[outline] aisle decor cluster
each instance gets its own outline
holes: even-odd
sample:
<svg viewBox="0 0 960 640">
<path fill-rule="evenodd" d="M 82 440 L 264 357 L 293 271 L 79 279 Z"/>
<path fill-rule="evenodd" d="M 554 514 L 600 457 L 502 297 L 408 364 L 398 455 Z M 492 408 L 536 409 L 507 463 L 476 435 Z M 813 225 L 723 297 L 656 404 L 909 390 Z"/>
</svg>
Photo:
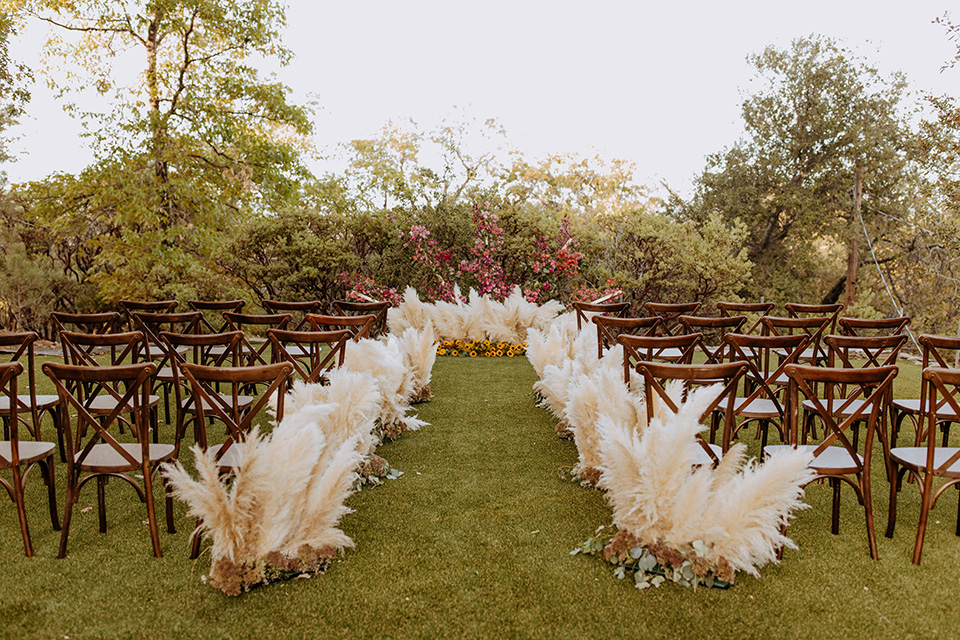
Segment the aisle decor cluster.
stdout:
<svg viewBox="0 0 960 640">
<path fill-rule="evenodd" d="M 680 409 L 675 413 L 659 402 L 649 418 L 641 390 L 627 385 L 622 378 L 622 354 L 614 347 L 598 360 L 596 334 L 588 329 L 580 333 L 568 317 L 562 317 L 545 332 L 530 332 L 528 355 L 540 379 L 534 384 L 543 404 L 559 421 L 558 429 L 570 430 L 579 454 L 573 475 L 584 484 L 601 488 L 613 511 L 613 527 L 604 526 L 571 553 L 600 554 L 620 579 L 630 576 L 639 589 L 670 581 L 689 586 L 725 586 L 733 583 L 737 571 L 759 576 L 759 568 L 776 560 L 781 547 L 796 548 L 784 532 L 796 509 L 804 508 L 802 486 L 812 479 L 809 452 L 790 450 L 774 455 L 762 464 L 747 459 L 745 444 L 735 444 L 716 466 L 694 466 L 699 434 L 705 430 L 700 417 L 719 391 L 717 386 L 691 390 L 684 402 L 681 386 L 670 383 L 666 389 Z"/>
<path fill-rule="evenodd" d="M 201 521 L 196 534 L 211 540 L 211 569 L 204 581 L 228 595 L 238 595 L 255 586 L 293 577 L 322 573 L 337 556 L 355 544 L 339 527 L 340 518 L 352 511 L 343 502 L 365 483 L 379 483 L 381 478 L 396 478 L 402 475 L 374 453 L 380 443 L 427 424 L 410 414 L 412 401 L 428 399 L 437 346 L 430 328 L 349 343 L 344 366 L 327 374 L 327 384 L 307 384 L 298 380 L 284 399 L 284 415 L 268 435 L 254 430 L 241 445 L 241 461 L 230 476 L 220 475 L 213 452 L 192 448 L 198 475 L 196 479 L 177 461 L 162 468 L 174 494 L 188 504 L 188 515 Z"/>
<path fill-rule="evenodd" d="M 519 287 L 514 287 L 509 295 L 501 302 L 494 299 L 488 294 L 481 294 L 471 289 L 466 297 L 455 285 L 452 303 L 440 300 L 431 304 L 421 301 L 415 288 L 406 288 L 402 303 L 388 312 L 388 325 L 392 333 L 400 333 L 411 328 L 423 330 L 430 327 L 440 342 L 439 355 L 474 357 L 511 357 L 526 354 L 528 331 L 545 329 L 565 308 L 559 301 L 548 301 L 542 304 L 528 301 Z"/>
</svg>

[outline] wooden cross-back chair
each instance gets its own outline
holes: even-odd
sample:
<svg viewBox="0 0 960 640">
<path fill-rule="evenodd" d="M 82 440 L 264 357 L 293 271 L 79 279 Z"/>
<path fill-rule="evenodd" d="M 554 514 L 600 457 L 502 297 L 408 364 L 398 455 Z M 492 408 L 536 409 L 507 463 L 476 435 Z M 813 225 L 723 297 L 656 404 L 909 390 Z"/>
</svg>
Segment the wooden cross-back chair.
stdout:
<svg viewBox="0 0 960 640">
<path fill-rule="evenodd" d="M 784 308 L 787 313 L 788 317 L 795 318 L 822 317 L 829 317 L 828 327 L 825 329 L 824 334 L 836 334 L 837 321 L 845 306 L 840 303 L 822 304 L 785 303 Z"/>
<path fill-rule="evenodd" d="M 787 420 L 785 402 L 778 397 L 780 388 L 777 383 L 784 374 L 786 366 L 795 362 L 809 340 L 806 335 L 766 336 L 728 333 L 723 338 L 729 349 L 729 356 L 732 361 L 744 361 L 747 367 L 743 396 L 737 396 L 734 401 L 735 423 L 731 437 L 735 438 L 742 429 L 752 422 L 756 422 L 761 443 L 761 452 L 767 444 L 769 427 L 772 423 L 779 433 L 781 442 L 787 442 L 786 431 Z M 786 353 L 785 357 L 777 357 L 778 353 Z"/>
<path fill-rule="evenodd" d="M 65 364 L 79 367 L 96 368 L 104 366 L 112 367 L 136 363 L 138 355 L 142 352 L 144 337 L 142 331 L 111 334 L 85 334 L 62 331 L 60 336 Z M 123 396 L 123 391 L 118 382 L 114 384 L 87 384 L 82 379 L 78 381 L 71 377 L 71 384 L 77 383 L 77 388 L 71 390 L 91 414 L 98 416 L 110 416 Z M 158 417 L 156 409 L 159 403 L 159 396 L 152 395 L 147 399 L 154 442 L 158 442 Z M 126 412 L 122 412 L 117 421 L 120 431 L 128 424 L 132 429 L 137 427 L 125 418 Z M 94 356 L 103 351 L 104 356 L 110 354 L 105 366 Z M 63 408 L 61 395 L 61 414 Z"/>
<path fill-rule="evenodd" d="M 643 307 L 649 316 L 660 316 L 662 319 L 661 330 L 664 335 L 677 335 L 684 330 L 679 321 L 679 317 L 683 315 L 693 315 L 698 311 L 701 305 L 701 302 L 677 303 L 665 303 L 645 302 Z"/>
<path fill-rule="evenodd" d="M 716 465 L 729 448 L 731 442 L 734 416 L 733 403 L 740 380 L 747 370 L 745 362 L 734 362 L 698 365 L 648 362 L 638 362 L 635 369 L 643 378 L 648 424 L 656 414 L 658 405 L 663 404 L 669 412 L 677 413 L 679 409 L 678 403 L 670 397 L 666 388 L 671 380 L 681 381 L 683 385 L 683 400 L 693 385 L 717 385 L 721 387 L 717 395 L 701 416 L 700 421 L 706 420 L 712 434 L 716 432 L 718 420 L 722 419 L 723 425 L 721 444 L 709 443 L 698 433 L 697 438 L 700 447 L 694 465 Z"/>
<path fill-rule="evenodd" d="M 196 423 L 199 427 L 199 446 L 212 454 L 221 473 L 230 472 L 242 463 L 246 437 L 265 408 L 274 402 L 276 422 L 280 422 L 283 417 L 284 396 L 287 388 L 287 380 L 293 371 L 293 366 L 287 362 L 266 365 L 243 367 L 210 367 L 187 363 L 181 364 L 180 369 L 188 381 L 196 410 Z M 227 428 L 226 437 L 221 444 L 212 444 L 208 441 L 206 423 L 209 418 L 222 422 Z M 267 388 L 256 401 L 244 409 L 237 400 L 243 387 L 262 385 Z M 191 545 L 191 559 L 199 555 L 200 537 L 195 531 Z M 214 387 L 227 385 L 233 389 L 233 393 L 222 394 L 215 391 Z"/>
<path fill-rule="evenodd" d="M 686 334 L 699 333 L 704 334 L 704 339 L 700 342 L 699 349 L 704 355 L 707 363 L 714 363 L 723 362 L 729 354 L 729 347 L 724 341 L 724 336 L 730 333 L 737 333 L 747 320 L 746 316 L 709 317 L 686 315 L 680 315 L 677 319 Z"/>
<path fill-rule="evenodd" d="M 949 488 L 960 485 L 960 447 L 936 446 L 936 427 L 942 414 L 947 413 L 952 416 L 960 415 L 960 369 L 933 366 L 924 369 L 922 375 L 927 394 L 923 408 L 922 419 L 928 426 L 918 431 L 918 438 L 913 447 L 896 447 L 891 449 L 890 456 L 892 473 L 888 522 L 886 537 L 892 538 L 896 521 L 897 495 L 902 486 L 903 477 L 907 472 L 916 478 L 921 494 L 921 508 L 912 562 L 919 566 L 929 514 L 939 499 Z M 958 510 L 955 534 L 960 537 L 960 504 Z M 934 478 L 943 478 L 947 481 L 935 489 L 933 484 Z"/>
<path fill-rule="evenodd" d="M 840 486 L 843 481 L 852 487 L 864 508 L 870 554 L 873 559 L 878 559 L 871 493 L 871 463 L 873 442 L 881 417 L 881 406 L 891 387 L 898 371 L 896 366 L 847 369 L 791 364 L 785 368 L 790 381 L 787 389 L 789 445 L 769 445 L 763 450 L 766 455 L 773 456 L 787 448 L 799 448 L 807 451 L 814 457 L 810 465 L 816 475 L 811 481 L 826 479 L 833 490 L 831 532 L 835 535 L 839 533 Z M 803 404 L 810 407 L 809 411 L 817 416 L 823 425 L 823 436 L 817 444 L 808 444 L 809 429 L 798 430 L 801 393 L 805 399 Z M 854 424 L 865 422 L 867 426 L 864 434 L 862 454 L 858 449 L 858 444 L 847 436 Z M 834 389 L 856 387 L 861 391 L 846 398 L 841 397 Z M 815 388 L 824 388 L 827 394 L 822 399 Z M 766 464 L 775 463 L 769 458 Z"/>
<path fill-rule="evenodd" d="M 352 341 L 353 335 L 349 330 L 319 331 L 290 331 L 270 329 L 267 335 L 273 346 L 276 361 L 290 363 L 293 367 L 293 372 L 307 383 L 326 383 L 326 374 L 343 365 L 348 341 Z"/>
<path fill-rule="evenodd" d="M 828 354 L 822 344 L 822 339 L 830 325 L 830 316 L 818 316 L 797 318 L 793 317 L 765 316 L 760 319 L 762 328 L 762 335 L 788 335 L 803 334 L 808 337 L 808 344 L 804 351 L 799 357 L 799 363 L 823 364 L 827 362 Z M 786 385 L 786 379 L 782 382 Z"/>
<path fill-rule="evenodd" d="M 200 311 L 203 315 L 201 322 L 204 329 L 203 333 L 223 333 L 228 329 L 227 324 L 222 315 L 224 312 L 241 313 L 246 303 L 245 300 L 239 299 L 234 300 L 217 301 L 201 300 L 191 300 L 187 303 L 190 308 L 195 311 Z"/>
<path fill-rule="evenodd" d="M 51 522 L 54 530 L 60 530 L 54 479 L 54 454 L 57 448 L 54 443 L 39 441 L 39 438 L 21 440 L 19 427 L 17 378 L 24 370 L 22 363 L 14 361 L 0 364 L 0 399 L 4 400 L 9 408 L 6 417 L 9 433 L 5 440 L 0 440 L 0 470 L 11 470 L 12 478 L 10 482 L 0 475 L 0 485 L 6 490 L 16 509 L 23 541 L 25 556 L 32 557 L 34 553 L 30 536 L 25 505 L 25 483 L 30 472 L 36 465 L 40 466 L 44 481 L 48 489 L 48 498 Z"/>
<path fill-rule="evenodd" d="M 762 328 L 760 319 L 765 316 L 771 314 L 775 306 L 774 303 L 763 302 L 757 303 L 717 302 L 716 305 L 721 316 L 728 317 L 739 315 L 745 315 L 748 319 L 746 324 L 750 325 L 747 329 L 741 329 L 740 334 L 751 335 L 758 333 Z"/>
<path fill-rule="evenodd" d="M 19 333 L 0 334 L 0 361 L 19 362 L 24 365 L 24 369 L 27 373 L 27 392 L 17 395 L 16 417 L 26 427 L 35 440 L 41 440 L 41 426 L 44 415 L 48 413 L 52 416 L 55 424 L 57 417 L 58 397 L 55 395 L 37 394 L 35 363 L 35 343 L 40 337 L 34 332 L 23 332 Z M 9 399 L 5 396 L 0 396 L 0 418 L 7 420 L 13 419 Z"/>
<path fill-rule="evenodd" d="M 346 330 L 350 332 L 353 340 L 357 341 L 371 337 L 371 332 L 376 316 L 372 314 L 345 316 L 318 314 L 310 313 L 306 317 L 310 330 L 315 331 Z"/>
<path fill-rule="evenodd" d="M 176 431 L 178 440 L 183 438 L 188 424 L 194 422 L 194 441 L 200 442 L 200 426 L 196 424 L 197 414 L 194 397 L 190 392 L 188 382 L 181 370 L 182 365 L 190 362 L 218 367 L 237 367 L 241 361 L 242 331 L 211 334 L 192 334 L 161 332 L 159 337 L 161 341 L 169 345 L 170 349 L 176 408 Z M 255 397 L 238 392 L 242 390 L 231 387 L 230 391 L 236 391 L 240 394 L 235 398 L 230 398 L 231 404 L 236 403 L 242 412 L 253 403 Z M 217 356 L 210 358 L 209 354 L 212 348 L 217 348 Z M 215 391 L 220 392 L 218 386 Z"/>
<path fill-rule="evenodd" d="M 922 370 L 932 366 L 944 368 L 957 368 L 958 356 L 960 356 L 960 337 L 923 334 L 918 337 L 922 355 Z M 921 377 L 920 398 L 894 398 L 892 406 L 890 446 L 895 447 L 903 422 L 908 419 L 912 422 L 915 428 L 917 442 L 924 441 L 923 422 L 920 418 L 923 402 L 928 396 L 927 381 Z M 954 412 L 952 406 L 948 403 L 941 405 L 935 420 L 942 433 L 942 446 L 947 447 L 950 428 L 953 423 L 960 422 L 960 413 Z"/>
<path fill-rule="evenodd" d="M 911 318 L 907 316 L 872 319 L 849 317 L 840 317 L 837 322 L 840 327 L 842 335 L 866 337 L 870 336 L 893 335 L 904 333 Z"/>
<path fill-rule="evenodd" d="M 599 303 L 581 302 L 577 301 L 572 303 L 576 317 L 578 330 L 582 329 L 583 325 L 589 325 L 591 319 L 594 315 L 615 316 L 620 316 L 628 310 L 629 306 L 628 302 L 614 302 Z"/>
<path fill-rule="evenodd" d="M 366 315 L 373 314 L 375 317 L 370 333 L 370 337 L 376 337 L 386 331 L 386 326 L 388 311 L 390 307 L 390 303 L 385 301 L 377 301 L 361 302 L 342 300 L 336 300 L 333 304 L 333 309 L 336 314 L 349 316 L 354 315 Z"/>
<path fill-rule="evenodd" d="M 241 314 L 230 312 L 224 312 L 223 316 L 226 321 L 229 332 L 240 331 L 244 334 L 241 347 L 241 365 L 261 366 L 271 364 L 270 344 L 266 337 L 266 329 L 286 329 L 292 318 L 290 313 L 277 314 Z M 252 333 L 262 333 L 263 341 L 254 345 L 256 339 Z"/>
<path fill-rule="evenodd" d="M 58 332 L 68 330 L 84 333 L 101 334 L 118 332 L 122 323 L 122 316 L 119 312 L 85 313 L 52 312 L 51 317 L 57 328 Z"/>
<path fill-rule="evenodd" d="M 128 330 L 137 330 L 137 325 L 133 314 L 140 313 L 173 313 L 178 305 L 177 300 L 147 301 L 119 300 L 118 303 L 127 319 Z"/>
<path fill-rule="evenodd" d="M 661 322 L 661 318 L 657 316 L 649 317 L 620 317 L 604 315 L 594 315 L 591 320 L 597 326 L 598 340 L 598 358 L 602 358 L 604 350 L 617 343 L 618 335 L 654 335 Z"/>
<path fill-rule="evenodd" d="M 154 381 L 154 390 L 163 389 L 165 415 L 168 422 L 170 417 L 169 395 L 170 389 L 174 382 L 174 375 L 172 369 L 172 356 L 170 352 L 171 346 L 160 339 L 160 334 L 164 332 L 173 333 L 196 334 L 201 332 L 203 314 L 198 311 L 177 313 L 164 313 L 136 312 L 132 313 L 136 330 L 141 331 L 145 336 L 144 352 L 139 359 L 156 361 L 158 368 Z"/>
<path fill-rule="evenodd" d="M 61 425 L 67 445 L 67 483 L 64 516 L 58 558 L 65 558 L 73 509 L 85 484 L 92 480 L 96 481 L 100 532 L 105 534 L 107 527 L 104 495 L 107 478 L 121 478 L 135 489 L 140 500 L 145 503 L 154 557 L 162 557 L 153 498 L 153 481 L 160 464 L 176 458 L 179 444 L 151 443 L 149 437 L 151 406 L 151 380 L 156 372 L 156 364 L 147 363 L 98 367 L 63 365 L 45 362 L 43 370 L 56 386 L 61 402 Z M 95 415 L 89 410 L 88 402 L 74 391 L 87 386 L 124 390 L 108 413 Z M 131 426 L 134 442 L 122 442 L 110 433 L 109 426 L 123 418 L 123 414 L 132 414 Z M 167 525 L 169 531 L 173 531 L 172 497 L 164 480 Z"/>
<path fill-rule="evenodd" d="M 296 331 L 300 331 L 307 330 L 309 323 L 306 316 L 313 313 L 320 313 L 324 304 L 320 300 L 292 302 L 269 300 L 262 300 L 261 304 L 268 313 L 277 315 L 284 314 L 288 314 L 291 316 L 290 325 L 284 328 Z"/>
<path fill-rule="evenodd" d="M 626 334 L 620 334 L 617 338 L 617 343 L 623 346 L 624 383 L 630 384 L 631 372 L 641 362 L 661 362 L 681 364 L 691 364 L 693 356 L 703 337 L 701 333 L 676 336 L 641 336 Z"/>
</svg>

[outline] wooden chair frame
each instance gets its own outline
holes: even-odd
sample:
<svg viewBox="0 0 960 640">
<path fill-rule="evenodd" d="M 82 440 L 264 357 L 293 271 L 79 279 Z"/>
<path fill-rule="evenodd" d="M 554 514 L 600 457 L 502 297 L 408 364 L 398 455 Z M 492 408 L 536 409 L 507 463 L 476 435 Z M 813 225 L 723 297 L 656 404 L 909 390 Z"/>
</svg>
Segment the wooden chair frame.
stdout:
<svg viewBox="0 0 960 640">
<path fill-rule="evenodd" d="M 0 442 L 0 470 L 11 469 L 13 479 L 9 482 L 0 476 L 0 484 L 7 492 L 16 508 L 26 557 L 34 557 L 34 552 L 30 535 L 25 505 L 25 484 L 31 471 L 36 465 L 40 465 L 44 481 L 47 487 L 51 522 L 54 530 L 60 530 L 55 488 L 54 463 L 55 444 L 41 441 L 37 437 L 33 441 L 21 442 L 19 436 L 19 423 L 18 410 L 20 403 L 18 399 L 17 378 L 24 370 L 22 363 L 14 361 L 0 364 L 0 397 L 5 397 L 9 404 L 9 439 L 5 442 Z"/>
<path fill-rule="evenodd" d="M 173 313 L 178 305 L 178 301 L 170 299 L 171 300 L 152 301 L 119 300 L 118 303 L 127 319 L 128 330 L 137 330 L 137 324 L 134 317 L 135 313 L 151 313 L 168 314 Z"/>
<path fill-rule="evenodd" d="M 761 318 L 771 314 L 775 306 L 774 303 L 763 302 L 755 303 L 717 302 L 716 305 L 721 316 L 728 317 L 738 315 L 747 315 L 749 323 L 749 315 L 758 314 L 756 319 L 747 330 L 738 332 L 742 335 L 753 335 L 762 328 Z"/>
<path fill-rule="evenodd" d="M 837 322 L 840 327 L 842 335 L 864 337 L 872 335 L 897 335 L 905 332 L 911 318 L 907 316 L 875 319 L 868 319 L 852 317 L 840 317 Z M 871 334 L 866 332 L 876 332 Z"/>
<path fill-rule="evenodd" d="M 236 299 L 238 300 L 216 301 L 192 300 L 188 301 L 188 305 L 192 310 L 202 312 L 201 324 L 204 329 L 204 333 L 209 333 L 214 334 L 223 333 L 228 330 L 228 323 L 223 319 L 222 312 L 228 312 L 240 314 L 246 304 L 246 300 Z M 210 319 L 205 312 L 215 312 L 220 323 L 218 327 Z"/>
<path fill-rule="evenodd" d="M 691 364 L 693 355 L 703 338 L 702 333 L 676 336 L 641 336 L 622 334 L 617 337 L 617 343 L 623 346 L 624 382 L 629 385 L 631 372 L 640 362 L 651 362 L 662 361 L 678 364 Z"/>
<path fill-rule="evenodd" d="M 275 352 L 275 361 L 280 362 L 289 362 L 293 367 L 293 372 L 307 383 L 322 383 L 326 381 L 326 374 L 333 370 L 342 366 L 344 362 L 347 343 L 354 337 L 350 330 L 322 331 L 308 331 L 304 332 L 270 329 L 267 333 Z M 292 343 L 298 350 L 292 351 L 287 347 Z M 306 353 L 306 357 L 298 354 Z"/>
<path fill-rule="evenodd" d="M 645 302 L 643 307 L 649 316 L 660 316 L 662 319 L 661 329 L 664 335 L 678 335 L 678 330 L 682 330 L 682 326 L 679 321 L 680 315 L 693 315 L 698 311 L 702 304 L 701 302 L 677 303 L 665 303 Z"/>
<path fill-rule="evenodd" d="M 921 492 L 921 508 L 912 562 L 920 565 L 922 550 L 929 513 L 935 506 L 940 497 L 950 488 L 960 485 L 960 447 L 935 446 L 936 425 L 945 407 L 949 405 L 954 415 L 960 415 L 960 369 L 934 367 L 923 369 L 923 380 L 926 384 L 927 400 L 924 404 L 922 418 L 928 425 L 925 439 L 918 438 L 915 447 L 891 449 L 891 467 L 893 471 L 890 494 L 890 502 L 886 537 L 892 538 L 896 521 L 897 496 L 905 473 L 909 473 L 916 479 Z M 946 478 L 946 482 L 934 491 L 933 481 L 935 477 Z M 960 505 L 959 503 L 955 534 L 960 536 Z"/>
<path fill-rule="evenodd" d="M 292 302 L 269 300 L 262 300 L 261 303 L 267 313 L 277 315 L 287 314 L 291 316 L 290 322 L 295 324 L 288 330 L 301 331 L 307 330 L 308 323 L 307 314 L 320 313 L 324 304 L 319 300 Z M 280 327 L 286 329 L 289 327 Z"/>
<path fill-rule="evenodd" d="M 353 341 L 357 341 L 371 337 L 371 332 L 376 318 L 373 314 L 345 316 L 318 314 L 311 313 L 306 315 L 306 320 L 309 324 L 312 331 L 329 331 L 324 327 L 334 327 L 334 330 L 345 330 L 350 331 Z"/>
<path fill-rule="evenodd" d="M 894 399 L 892 403 L 890 446 L 897 447 L 897 439 L 904 420 L 908 418 L 914 423 L 917 443 L 924 441 L 922 414 L 923 403 L 928 396 L 927 381 L 921 377 L 920 399 Z M 921 348 L 923 370 L 931 366 L 937 366 L 943 368 L 956 368 L 956 364 L 948 362 L 945 352 L 952 351 L 955 356 L 960 355 L 960 337 L 923 334 L 917 338 Z M 950 427 L 953 422 L 960 422 L 960 413 L 954 414 L 949 405 L 943 405 L 936 421 L 942 431 L 942 446 L 947 447 Z"/>
<path fill-rule="evenodd" d="M 265 356 L 270 349 L 270 343 L 268 339 L 259 347 L 255 347 L 243 327 L 254 326 L 278 329 L 286 329 L 292 318 L 290 313 L 279 314 L 240 314 L 229 312 L 224 312 L 223 316 L 230 332 L 241 331 L 244 335 L 241 346 L 242 354 L 242 364 L 249 366 L 260 366 L 271 364 Z"/>
<path fill-rule="evenodd" d="M 52 414 L 55 425 L 59 399 L 55 396 L 37 395 L 35 364 L 35 343 L 40 337 L 34 332 L 21 332 L 23 333 L 0 334 L 0 347 L 14 349 L 8 362 L 26 362 L 25 370 L 28 377 L 28 393 L 19 395 L 17 399 L 16 416 L 29 431 L 34 439 L 41 440 L 41 425 L 44 414 L 48 413 Z M 0 406 L 0 418 L 12 417 L 9 406 Z M 29 423 L 22 417 L 24 413 L 29 414 L 31 419 Z"/>
<path fill-rule="evenodd" d="M 747 316 L 706 317 L 700 316 L 680 315 L 677 320 L 687 334 L 700 333 L 704 335 L 704 339 L 699 343 L 699 348 L 706 358 L 706 363 L 716 363 L 723 362 L 729 354 L 729 347 L 724 341 L 724 336 L 730 333 L 738 333 L 740 329 L 747 320 Z M 715 347 L 708 346 L 706 342 L 707 332 L 718 332 L 719 342 Z"/>
<path fill-rule="evenodd" d="M 630 306 L 628 302 L 606 303 L 593 303 L 576 301 L 572 303 L 576 316 L 578 330 L 582 330 L 584 324 L 590 325 L 592 316 L 586 315 L 591 313 L 594 314 L 610 316 L 619 316 L 625 312 Z"/>
<path fill-rule="evenodd" d="M 860 503 L 864 506 L 870 554 L 873 559 L 878 558 L 873 512 L 870 474 L 873 442 L 881 412 L 882 402 L 888 395 L 898 371 L 895 365 L 890 366 L 852 369 L 820 367 L 790 363 L 785 370 L 789 379 L 787 395 L 790 439 L 790 446 L 807 445 L 808 430 L 798 433 L 800 407 L 799 394 L 802 393 L 823 425 L 824 436 L 816 446 L 812 446 L 814 478 L 810 482 L 826 478 L 833 490 L 831 533 L 839 534 L 840 483 L 845 482 L 853 488 Z M 849 459 L 850 466 L 818 465 L 816 459 L 836 443 L 842 447 Z M 863 456 L 857 453 L 857 444 L 849 439 L 846 434 L 856 423 L 867 422 Z M 859 391 L 846 398 L 836 398 L 834 388 L 856 386 Z M 821 385 L 827 390 L 826 398 L 821 398 L 814 389 Z M 769 453 L 773 447 L 767 446 L 765 453 Z M 862 396 L 862 402 L 856 402 Z"/>
<path fill-rule="evenodd" d="M 45 363 L 42 368 L 57 388 L 63 410 L 61 424 L 67 443 L 67 492 L 58 558 L 65 558 L 73 508 L 84 485 L 95 478 L 97 486 L 100 532 L 107 531 L 104 495 L 107 477 L 119 478 L 131 485 L 146 506 L 154 557 L 162 557 L 153 498 L 153 479 L 161 463 L 176 458 L 179 444 L 151 444 L 148 435 L 152 377 L 156 374 L 156 364 L 148 363 L 101 367 L 64 365 Z M 122 386 L 126 389 L 107 416 L 95 416 L 90 413 L 84 401 L 71 390 L 83 388 L 86 384 L 111 389 Z M 133 413 L 132 429 L 137 442 L 126 446 L 116 440 L 107 429 L 111 424 L 121 419 L 123 413 Z M 172 527 L 172 497 L 164 479 L 168 529 Z M 139 472 L 143 486 L 130 476 L 130 472 Z M 77 419 L 76 429 L 72 425 L 74 411 Z"/>
<path fill-rule="evenodd" d="M 375 337 L 386 331 L 387 320 L 390 303 L 385 301 L 379 301 L 361 302 L 342 300 L 335 300 L 333 303 L 333 309 L 337 314 L 346 316 L 353 315 L 367 315 L 372 314 L 375 316 L 370 333 L 370 337 Z"/>
<path fill-rule="evenodd" d="M 617 343 L 617 335 L 640 335 L 653 336 L 661 323 L 661 318 L 657 316 L 647 317 L 632 317 L 628 318 L 604 315 L 595 315 L 590 320 L 597 326 L 598 340 L 598 358 L 602 358 L 604 350 L 610 346 Z"/>
<path fill-rule="evenodd" d="M 822 339 L 830 325 L 830 316 L 798 317 L 763 316 L 760 320 L 762 327 L 761 335 L 793 335 L 800 332 L 808 336 L 808 344 L 805 349 L 808 353 L 800 354 L 799 362 L 825 363 L 828 359 L 828 354 L 821 344 Z"/>
</svg>

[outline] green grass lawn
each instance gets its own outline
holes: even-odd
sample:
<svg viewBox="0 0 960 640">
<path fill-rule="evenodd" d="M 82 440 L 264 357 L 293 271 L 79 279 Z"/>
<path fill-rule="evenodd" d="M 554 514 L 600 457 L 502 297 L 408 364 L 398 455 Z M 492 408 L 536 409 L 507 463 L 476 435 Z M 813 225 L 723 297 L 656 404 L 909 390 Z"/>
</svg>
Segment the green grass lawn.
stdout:
<svg viewBox="0 0 960 640">
<path fill-rule="evenodd" d="M 112 481 L 107 488 L 109 533 L 98 534 L 94 486 L 85 487 L 71 531 L 69 558 L 55 559 L 59 535 L 51 530 L 39 476 L 31 479 L 28 508 L 37 558 L 24 559 L 12 503 L 0 511 L 0 635 L 13 638 L 154 637 L 249 638 L 263 637 L 408 638 L 812 637 L 960 637 L 960 541 L 954 535 L 957 495 L 950 491 L 932 515 L 921 568 L 910 564 L 919 504 L 915 486 L 904 487 L 895 539 L 884 539 L 888 486 L 880 464 L 876 465 L 874 488 L 880 561 L 869 559 L 862 511 L 850 490 L 844 490 L 840 536 L 829 534 L 830 490 L 826 485 L 808 487 L 807 500 L 813 507 L 800 513 L 788 531 L 801 548 L 787 552 L 781 564 L 764 567 L 760 580 L 741 574 L 731 590 L 686 589 L 673 584 L 638 592 L 629 581 L 618 581 L 598 558 L 568 554 L 611 516 L 602 493 L 560 480 L 557 471 L 576 462 L 574 443 L 556 438 L 551 415 L 535 407 L 531 387 L 536 375 L 524 358 L 477 359 L 439 358 L 433 372 L 434 401 L 418 407 L 420 417 L 432 425 L 377 450 L 405 475 L 351 497 L 343 527 L 358 545 L 322 575 L 266 586 L 232 599 L 201 583 L 210 559 L 188 560 L 188 535 L 193 525 L 178 504 L 178 534 L 161 533 L 164 558 L 152 558 L 143 507 L 128 487 Z M 905 365 L 897 386 L 902 395 L 918 393 L 917 367 Z"/>
</svg>

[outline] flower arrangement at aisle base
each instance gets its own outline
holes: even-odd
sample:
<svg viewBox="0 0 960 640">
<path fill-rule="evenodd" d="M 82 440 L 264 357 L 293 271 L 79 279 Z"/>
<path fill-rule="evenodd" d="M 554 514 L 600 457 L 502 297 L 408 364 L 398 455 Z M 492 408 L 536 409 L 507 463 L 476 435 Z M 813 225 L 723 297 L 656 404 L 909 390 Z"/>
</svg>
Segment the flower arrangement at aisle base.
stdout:
<svg viewBox="0 0 960 640">
<path fill-rule="evenodd" d="M 649 425 L 641 426 L 601 411 L 598 420 L 600 485 L 613 509 L 613 522 L 618 531 L 603 547 L 606 558 L 615 558 L 620 576 L 629 568 L 644 574 L 635 578 L 638 586 L 654 584 L 655 569 L 663 572 L 671 580 L 694 585 L 712 578 L 731 583 L 734 573 L 741 570 L 758 577 L 758 568 L 769 562 L 776 562 L 779 548 L 796 546 L 783 533 L 795 509 L 804 508 L 802 486 L 813 478 L 810 453 L 792 449 L 769 457 L 763 464 L 746 460 L 745 444 L 734 445 L 716 466 L 693 466 L 700 446 L 696 436 L 705 429 L 699 418 L 718 393 L 720 386 L 693 389 L 681 404 L 681 385 L 672 383 L 666 389 L 680 410 L 674 414 L 659 403 Z M 591 542 L 591 551 L 599 543 Z"/>
<path fill-rule="evenodd" d="M 468 342 L 460 340 L 447 340 L 441 342 L 437 353 L 442 356 L 477 357 L 512 357 L 526 355 L 527 343 L 525 342 L 515 344 L 506 342 L 494 343 L 488 340 L 477 340 Z"/>
</svg>

